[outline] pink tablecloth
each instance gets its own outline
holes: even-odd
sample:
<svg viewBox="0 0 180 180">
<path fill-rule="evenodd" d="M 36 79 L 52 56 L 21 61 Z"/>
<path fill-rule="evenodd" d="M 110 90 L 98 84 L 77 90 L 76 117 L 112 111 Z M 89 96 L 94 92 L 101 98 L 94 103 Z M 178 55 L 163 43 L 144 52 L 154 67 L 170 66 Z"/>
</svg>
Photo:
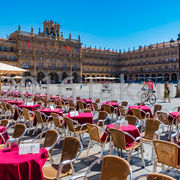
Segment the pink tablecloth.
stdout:
<svg viewBox="0 0 180 180">
<path fill-rule="evenodd" d="M 127 127 L 123 127 L 119 126 L 119 129 L 126 132 L 130 134 L 135 138 L 139 137 L 140 135 L 140 133 L 137 127 L 133 125 L 130 125 L 130 123 Z M 126 142 L 126 147 L 131 147 L 134 143 L 133 139 L 130 137 L 126 135 L 125 134 Z M 114 125 L 115 124 L 111 124 L 107 125 L 106 131 L 109 135 L 109 133 L 108 129 L 111 128 L 115 128 Z M 105 132 L 101 138 L 101 142 L 102 141 L 104 142 L 107 136 L 107 135 Z"/>
<path fill-rule="evenodd" d="M 0 126 L 0 133 L 2 133 L 6 131 L 7 132 L 3 134 L 2 137 L 3 135 L 4 141 L 0 135 L 0 144 L 5 144 L 4 139 L 6 142 L 6 140 L 10 139 L 9 138 L 8 133 L 6 130 L 7 129 L 3 126 Z"/>
<path fill-rule="evenodd" d="M 25 101 L 20 101 L 10 100 L 6 100 L 5 102 L 11 104 L 20 105 Z"/>
<path fill-rule="evenodd" d="M 148 112 L 150 114 L 150 118 L 154 118 L 153 117 L 150 107 L 146 106 L 138 105 L 140 106 L 129 106 L 128 114 L 132 114 L 131 109 L 140 109 L 144 111 L 144 112 Z"/>
<path fill-rule="evenodd" d="M 77 116 L 70 116 L 70 114 L 69 112 L 66 116 L 69 118 L 74 119 L 72 120 L 77 120 L 80 124 L 89 123 L 93 124 L 93 114 L 91 113 L 79 113 L 79 115 Z"/>
<path fill-rule="evenodd" d="M 46 161 L 48 156 L 48 152 L 45 148 L 41 148 L 40 151 L 41 152 L 37 154 L 33 154 L 19 155 L 18 150 L 12 151 L 11 151 L 8 149 L 0 150 L 0 179 L 5 180 L 33 180 L 37 179 L 38 180 L 42 180 L 44 179 L 42 171 L 42 168 Z"/>
<path fill-rule="evenodd" d="M 180 165 L 180 149 L 179 147 L 178 154 L 178 165 Z M 180 146 L 180 138 L 177 144 Z"/>
<path fill-rule="evenodd" d="M 171 112 L 169 114 L 172 115 L 167 118 L 172 121 L 173 119 L 174 118 L 175 120 L 178 120 L 177 116 L 180 115 L 180 112 Z M 171 116 L 173 116 L 171 117 Z M 172 118 L 172 117 L 174 117 Z M 174 122 L 175 123 L 175 121 Z"/>
<path fill-rule="evenodd" d="M 23 108 L 25 108 L 31 111 L 33 111 L 39 108 L 41 106 L 38 104 L 36 105 L 30 105 L 32 106 L 26 105 L 18 105 L 18 107 L 22 109 Z"/>
<path fill-rule="evenodd" d="M 50 115 L 52 113 L 61 114 L 62 116 L 62 111 L 63 113 L 62 109 L 58 108 L 56 108 L 52 110 L 49 108 L 45 108 L 43 109 L 39 109 L 38 111 L 42 112 L 47 115 Z"/>
</svg>

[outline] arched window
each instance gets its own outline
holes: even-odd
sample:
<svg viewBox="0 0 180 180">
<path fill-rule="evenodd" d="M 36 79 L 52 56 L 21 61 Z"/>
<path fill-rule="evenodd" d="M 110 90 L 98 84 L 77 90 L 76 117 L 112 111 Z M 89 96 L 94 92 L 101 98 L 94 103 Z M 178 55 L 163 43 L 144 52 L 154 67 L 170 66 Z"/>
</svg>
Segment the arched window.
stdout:
<svg viewBox="0 0 180 180">
<path fill-rule="evenodd" d="M 48 36 L 49 35 L 49 31 L 47 27 L 46 29 L 46 33 L 44 33 Z"/>
<path fill-rule="evenodd" d="M 52 37 L 55 36 L 54 30 L 55 29 L 51 28 L 50 34 Z"/>
<path fill-rule="evenodd" d="M 1 46 L 1 50 L 4 51 L 5 51 L 5 46 Z"/>
</svg>

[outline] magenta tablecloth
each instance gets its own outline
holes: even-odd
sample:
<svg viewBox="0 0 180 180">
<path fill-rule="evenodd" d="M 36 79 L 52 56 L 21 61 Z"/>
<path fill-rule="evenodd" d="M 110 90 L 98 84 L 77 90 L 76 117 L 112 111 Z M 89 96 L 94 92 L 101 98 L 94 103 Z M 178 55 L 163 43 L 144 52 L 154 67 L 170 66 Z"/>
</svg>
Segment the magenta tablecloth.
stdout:
<svg viewBox="0 0 180 180">
<path fill-rule="evenodd" d="M 150 107 L 146 106 L 138 105 L 140 106 L 129 106 L 128 114 L 132 114 L 131 109 L 140 109 L 144 111 L 144 112 L 148 112 L 150 114 L 150 118 L 154 118 L 153 117 Z"/>
<path fill-rule="evenodd" d="M 173 119 L 174 118 L 174 120 L 176 120 L 179 121 L 179 119 L 177 118 L 178 115 L 180 115 L 180 112 L 171 112 L 169 113 L 171 116 L 168 116 L 168 119 L 172 121 Z M 173 122 L 176 123 L 176 121 Z M 171 117 L 171 116 L 173 116 Z M 172 118 L 172 117 L 174 117 Z"/>
<path fill-rule="evenodd" d="M 0 133 L 3 133 L 5 130 L 6 132 L 2 135 L 2 137 L 3 135 L 4 141 L 0 135 L 0 144 L 5 144 L 4 140 L 5 140 L 5 141 L 9 139 L 8 132 L 7 133 L 6 128 L 4 126 L 0 126 Z"/>
<path fill-rule="evenodd" d="M 36 105 L 31 105 L 33 106 L 25 105 L 18 105 L 18 107 L 22 109 L 23 108 L 25 108 L 31 111 L 35 111 L 34 110 L 39 108 L 41 106 L 38 104 Z"/>
<path fill-rule="evenodd" d="M 20 105 L 25 101 L 20 101 L 10 100 L 6 100 L 5 102 L 11 104 Z"/>
<path fill-rule="evenodd" d="M 140 133 L 137 127 L 133 125 L 130 125 L 130 123 L 127 127 L 123 127 L 119 126 L 119 129 L 126 132 L 130 134 L 135 138 L 136 138 L 140 136 Z M 130 147 L 134 144 L 134 140 L 130 137 L 126 135 L 125 134 L 126 142 L 126 147 Z M 114 125 L 114 123 L 112 124 L 107 125 L 106 131 L 109 135 L 109 133 L 108 129 L 111 128 L 115 128 Z M 101 141 L 104 142 L 107 136 L 107 135 L 105 132 L 101 138 Z"/>
<path fill-rule="evenodd" d="M 80 124 L 89 123 L 93 124 L 93 114 L 91 113 L 79 113 L 79 115 L 77 116 L 70 116 L 70 114 L 69 112 L 66 116 L 69 118 L 74 119 L 72 120 L 77 120 Z"/>
<path fill-rule="evenodd" d="M 62 116 L 62 111 L 63 113 L 62 109 L 58 108 L 56 108 L 52 110 L 49 108 L 46 108 L 42 109 L 37 110 L 41 112 L 42 112 L 47 115 L 49 116 L 51 113 L 61 114 Z"/>
<path fill-rule="evenodd" d="M 42 168 L 46 161 L 48 156 L 48 152 L 45 148 L 41 148 L 40 151 L 41 152 L 37 154 L 33 154 L 19 155 L 19 154 L 18 150 L 12 151 L 7 150 L 9 149 L 0 150 L 0 179 L 5 180 L 42 180 L 44 179 L 42 171 Z"/>
</svg>

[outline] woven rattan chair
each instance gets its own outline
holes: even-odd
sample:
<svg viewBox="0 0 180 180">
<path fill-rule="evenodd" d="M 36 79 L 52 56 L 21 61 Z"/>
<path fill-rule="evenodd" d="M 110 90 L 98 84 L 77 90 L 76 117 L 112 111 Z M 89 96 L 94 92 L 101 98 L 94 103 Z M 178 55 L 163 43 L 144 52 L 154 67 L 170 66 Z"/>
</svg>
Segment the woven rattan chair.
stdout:
<svg viewBox="0 0 180 180">
<path fill-rule="evenodd" d="M 129 133 L 122 131 L 118 129 L 112 128 L 109 129 L 112 141 L 114 145 L 118 150 L 119 155 L 121 154 L 119 150 L 123 150 L 127 152 L 128 152 L 128 162 L 130 162 L 131 156 L 133 151 L 139 149 L 140 149 L 141 152 L 142 166 L 145 167 L 143 152 L 143 149 L 141 141 L 141 137 L 137 137 L 136 139 L 131 135 Z M 126 140 L 125 135 L 128 136 L 134 140 L 134 145 L 133 143 L 132 147 L 126 147 Z M 112 150 L 109 151 L 112 152 Z"/>
<path fill-rule="evenodd" d="M 86 109 L 82 112 L 86 113 L 90 113 L 93 112 L 89 109 Z"/>
<path fill-rule="evenodd" d="M 127 115 L 127 110 L 123 107 L 125 106 L 118 106 L 120 114 L 120 119 L 121 119 Z"/>
<path fill-rule="evenodd" d="M 117 156 L 111 155 L 107 155 L 100 159 L 95 160 L 88 168 L 85 173 L 75 176 L 69 179 L 72 180 L 78 179 L 84 177 L 84 179 L 87 179 L 87 176 L 93 166 L 94 166 L 98 163 L 99 163 L 102 158 L 102 164 L 100 180 L 127 180 L 129 174 L 129 179 L 132 180 L 132 171 L 130 166 L 128 162 L 122 158 Z"/>
<path fill-rule="evenodd" d="M 140 121 L 136 116 L 132 115 L 126 115 L 125 118 L 126 121 L 127 119 L 129 125 L 130 124 L 135 126 L 138 127 L 140 126 Z"/>
<path fill-rule="evenodd" d="M 9 109 L 8 110 L 8 106 L 6 102 L 2 101 L 1 104 L 2 102 L 2 111 L 0 117 L 3 118 L 10 119 L 11 113 Z"/>
<path fill-rule="evenodd" d="M 128 102 L 126 101 L 122 101 L 121 104 L 121 106 L 127 107 L 128 106 Z"/>
<path fill-rule="evenodd" d="M 180 169 L 180 165 L 178 165 L 178 151 L 180 147 L 180 146 L 177 145 L 173 143 L 165 141 L 159 140 L 153 140 L 153 142 L 157 158 L 154 159 L 153 173 L 154 172 L 156 172 L 156 170 L 158 163 L 161 163 L 162 165 L 162 171 L 164 171 L 164 165 L 175 168 Z"/>
<path fill-rule="evenodd" d="M 96 98 L 95 103 L 99 104 L 100 103 L 100 99 L 97 99 Z"/>
<path fill-rule="evenodd" d="M 141 122 L 141 127 L 140 132 L 142 132 L 144 127 L 144 121 L 147 119 L 145 118 L 149 118 L 150 114 L 149 116 L 149 113 L 147 113 L 144 111 L 140 109 L 131 109 L 131 111 L 135 117 L 136 116 Z"/>
<path fill-rule="evenodd" d="M 104 133 L 106 133 L 107 134 L 103 129 L 93 124 L 91 124 L 87 123 L 87 127 L 90 138 L 90 139 L 87 151 L 87 156 L 88 158 L 89 151 L 92 144 L 95 143 L 101 146 L 101 153 L 100 157 L 104 156 L 103 155 L 103 153 L 105 146 L 106 142 L 107 144 L 108 135 L 107 136 L 104 142 L 103 140 L 102 142 L 101 138 Z"/>
<path fill-rule="evenodd" d="M 83 112 L 84 110 L 89 108 L 90 110 L 90 105 L 85 103 L 86 102 L 81 101 L 77 101 L 77 107 L 79 108 L 79 112 Z"/>
<path fill-rule="evenodd" d="M 38 125 L 40 124 L 42 126 L 41 131 L 43 132 L 46 125 L 47 125 L 52 122 L 50 121 L 49 120 L 50 117 L 49 117 L 43 113 L 39 111 L 35 110 L 34 113 L 35 113 L 35 117 L 37 121 L 37 123 L 33 133 L 34 136 L 35 133 L 37 129 L 38 131 Z"/>
<path fill-rule="evenodd" d="M 64 136 L 66 136 L 64 121 L 63 117 L 58 115 L 59 114 L 53 113 L 51 113 L 51 115 L 53 119 L 54 124 L 56 129 L 62 133 L 64 133 Z"/>
<path fill-rule="evenodd" d="M 68 112 L 68 113 L 72 111 L 76 111 L 76 108 L 72 106 L 70 106 Z"/>
<path fill-rule="evenodd" d="M 9 118 L 12 118 L 15 112 L 15 111 L 12 106 L 11 104 L 7 103 L 7 104 L 9 111 Z"/>
<path fill-rule="evenodd" d="M 162 110 L 162 105 L 158 104 L 155 104 L 154 107 L 153 116 L 156 117 L 158 116 L 156 114 L 157 112 Z"/>
<path fill-rule="evenodd" d="M 107 122 L 108 114 L 108 113 L 104 111 L 100 111 L 98 115 L 98 117 L 96 125 L 102 127 L 104 127 L 105 123 L 106 120 Z"/>
<path fill-rule="evenodd" d="M 107 104 L 103 104 L 102 107 L 103 111 L 107 112 L 108 113 L 110 118 L 111 118 L 111 124 L 113 120 L 113 115 L 116 114 L 116 109 L 112 106 Z"/>
<path fill-rule="evenodd" d="M 33 123 L 34 117 L 32 116 L 31 115 L 28 109 L 24 108 L 21 110 L 23 110 L 23 114 L 25 119 L 25 122 L 29 122 L 30 124 L 28 132 L 29 133 L 33 125 Z"/>
<path fill-rule="evenodd" d="M 160 132 L 158 131 L 160 126 L 160 121 L 158 120 L 154 120 L 156 119 L 148 118 L 150 119 L 146 119 L 145 124 L 146 124 L 145 127 L 145 133 L 143 137 L 142 138 L 142 143 L 150 144 L 152 147 L 152 152 L 151 161 L 153 164 L 154 154 L 154 148 L 152 143 L 155 138 L 156 140 L 157 136 L 159 140 L 160 139 L 159 134 L 160 136 Z"/>
<path fill-rule="evenodd" d="M 56 108 L 58 109 L 62 109 L 62 106 L 61 105 L 57 105 Z"/>
<path fill-rule="evenodd" d="M 5 126 L 7 128 L 9 124 L 9 120 L 7 119 L 2 119 L 4 120 L 0 120 L 0 126 Z"/>
<path fill-rule="evenodd" d="M 100 109 L 97 103 L 92 103 L 93 105 L 93 115 L 98 112 L 100 111 Z"/>
<path fill-rule="evenodd" d="M 82 137 L 81 134 L 83 134 L 88 131 L 87 128 L 86 124 L 79 124 L 78 122 L 67 117 L 64 117 L 64 119 L 67 125 L 69 132 L 74 134 L 75 138 L 77 136 L 79 136 L 82 141 Z"/>
<path fill-rule="evenodd" d="M 17 143 L 21 142 L 21 141 L 27 130 L 25 124 L 19 123 L 16 124 L 10 127 L 14 127 L 14 129 L 13 133 L 12 138 L 8 139 L 5 143 L 4 147 L 1 147 L 1 149 L 3 148 L 10 147 L 12 143 L 18 142 Z M 1 138 L 2 136 L 7 130 L 2 133 L 0 133 Z"/>
<path fill-rule="evenodd" d="M 171 134 L 174 123 L 175 118 L 171 115 L 165 112 L 161 112 L 157 111 L 157 114 L 156 112 L 158 120 L 163 124 L 163 132 L 164 130 L 164 126 L 168 127 L 166 128 L 169 129 L 171 130 L 168 130 L 168 139 L 169 139 Z M 172 120 L 169 119 L 170 117 L 171 119 Z"/>
<path fill-rule="evenodd" d="M 62 152 L 60 163 L 61 164 L 57 165 L 52 164 L 48 166 L 43 167 L 42 172 L 43 170 L 44 179 L 47 180 L 54 180 L 58 179 L 60 180 L 61 178 L 71 174 L 74 174 L 74 170 L 73 166 L 74 162 L 78 159 L 79 156 L 82 151 L 82 145 L 80 141 L 77 138 L 73 137 L 66 137 L 64 140 Z"/>
<path fill-rule="evenodd" d="M 139 177 L 134 178 L 134 180 L 138 180 L 141 179 L 146 180 L 144 179 L 149 180 L 175 180 L 175 179 L 169 176 L 163 174 L 157 173 L 151 173 L 149 174 L 145 174 L 137 176 Z"/>
</svg>

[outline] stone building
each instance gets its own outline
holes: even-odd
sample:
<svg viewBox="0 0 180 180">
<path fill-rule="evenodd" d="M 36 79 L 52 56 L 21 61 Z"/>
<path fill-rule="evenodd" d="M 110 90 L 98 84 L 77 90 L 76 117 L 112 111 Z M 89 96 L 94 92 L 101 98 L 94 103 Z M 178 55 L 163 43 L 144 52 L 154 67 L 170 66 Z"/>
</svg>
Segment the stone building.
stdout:
<svg viewBox="0 0 180 180">
<path fill-rule="evenodd" d="M 154 44 L 149 46 L 142 47 L 142 46 L 135 50 L 124 52 L 107 49 L 100 49 L 88 47 L 82 47 L 79 35 L 77 39 L 72 39 L 70 33 L 68 38 L 63 38 L 63 32 L 60 32 L 60 25 L 52 21 L 45 21 L 43 24 L 43 29 L 42 33 L 39 27 L 39 33 L 35 35 L 33 28 L 31 28 L 31 32 L 26 32 L 21 30 L 21 26 L 6 39 L 0 39 L 0 62 L 2 62 L 21 67 L 28 70 L 28 72 L 24 73 L 24 76 L 34 76 L 38 81 L 43 80 L 46 76 L 50 76 L 51 83 L 58 83 L 68 76 L 74 76 L 74 82 L 85 81 L 87 77 L 96 77 L 96 81 L 101 81 L 105 79 L 105 77 L 119 77 L 120 74 L 124 74 L 125 80 L 128 81 L 131 79 L 138 81 L 146 79 L 149 77 L 158 81 L 164 81 L 164 80 L 176 82 L 178 77 L 179 67 L 179 47 L 177 41 L 171 41 L 163 43 Z"/>
</svg>

